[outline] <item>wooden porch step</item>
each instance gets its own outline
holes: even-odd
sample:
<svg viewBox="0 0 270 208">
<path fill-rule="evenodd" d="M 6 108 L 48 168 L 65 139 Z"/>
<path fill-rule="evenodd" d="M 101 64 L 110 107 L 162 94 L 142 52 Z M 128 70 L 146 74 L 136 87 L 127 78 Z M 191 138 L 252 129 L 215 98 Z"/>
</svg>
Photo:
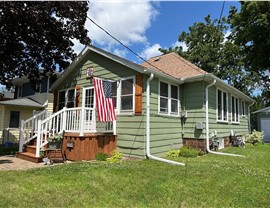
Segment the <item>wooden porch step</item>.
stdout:
<svg viewBox="0 0 270 208">
<path fill-rule="evenodd" d="M 28 152 L 34 154 L 36 153 L 36 145 L 27 145 L 26 148 L 26 152 Z"/>
<path fill-rule="evenodd" d="M 27 152 L 17 152 L 16 157 L 21 159 L 36 163 L 42 162 L 43 157 L 36 157 L 35 154 Z"/>
</svg>

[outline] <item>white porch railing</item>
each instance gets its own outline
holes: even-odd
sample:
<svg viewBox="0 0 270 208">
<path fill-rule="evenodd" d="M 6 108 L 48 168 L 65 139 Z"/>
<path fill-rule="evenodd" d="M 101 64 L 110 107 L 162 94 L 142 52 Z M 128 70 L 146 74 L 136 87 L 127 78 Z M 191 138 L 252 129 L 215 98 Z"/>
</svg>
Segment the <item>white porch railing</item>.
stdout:
<svg viewBox="0 0 270 208">
<path fill-rule="evenodd" d="M 40 156 L 40 148 L 44 147 L 48 142 L 48 138 L 57 134 L 65 132 L 75 132 L 80 133 L 81 137 L 85 133 L 115 133 L 115 126 L 116 122 L 97 122 L 96 117 L 95 108 L 77 107 L 79 108 L 65 108 L 55 113 L 49 117 L 43 120 L 39 120 L 37 126 L 37 132 L 38 132 L 36 136 L 37 140 L 36 149 L 36 156 Z"/>
<path fill-rule="evenodd" d="M 25 120 L 21 120 L 20 128 L 19 147 L 19 151 L 22 152 L 23 145 L 27 143 L 33 139 L 37 137 L 38 125 L 38 121 L 46 119 L 46 118 L 52 114 L 45 110 L 37 113 L 36 113 L 30 118 L 24 121 Z"/>
</svg>

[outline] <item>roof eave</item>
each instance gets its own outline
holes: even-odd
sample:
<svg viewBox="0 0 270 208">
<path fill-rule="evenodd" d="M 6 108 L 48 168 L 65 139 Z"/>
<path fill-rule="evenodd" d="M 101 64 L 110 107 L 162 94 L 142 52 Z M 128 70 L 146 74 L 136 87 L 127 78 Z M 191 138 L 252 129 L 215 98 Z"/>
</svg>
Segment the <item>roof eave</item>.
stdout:
<svg viewBox="0 0 270 208">
<path fill-rule="evenodd" d="M 226 83 L 222 80 L 214 75 L 210 73 L 206 73 L 208 74 L 197 75 L 197 76 L 190 77 L 183 79 L 184 83 L 199 81 L 203 81 L 210 82 L 215 79 L 216 80 L 218 85 L 222 87 L 224 89 L 228 90 L 230 92 L 234 92 L 232 93 L 236 95 L 240 98 L 243 99 L 248 102 L 250 103 L 254 103 L 255 101 L 251 98 L 235 88 L 230 85 Z"/>
</svg>

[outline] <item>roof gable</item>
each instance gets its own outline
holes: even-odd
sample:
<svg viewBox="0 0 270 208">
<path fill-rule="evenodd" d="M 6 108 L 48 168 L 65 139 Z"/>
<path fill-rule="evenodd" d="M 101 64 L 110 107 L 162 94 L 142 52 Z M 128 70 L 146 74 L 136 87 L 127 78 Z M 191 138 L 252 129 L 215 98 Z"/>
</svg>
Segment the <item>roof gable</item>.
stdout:
<svg viewBox="0 0 270 208">
<path fill-rule="evenodd" d="M 186 60 L 174 52 L 154 57 L 149 59 L 148 61 L 141 64 L 142 66 L 153 69 L 157 69 L 178 79 L 196 76 L 199 75 L 206 74 L 208 73 L 190 62 Z"/>
</svg>

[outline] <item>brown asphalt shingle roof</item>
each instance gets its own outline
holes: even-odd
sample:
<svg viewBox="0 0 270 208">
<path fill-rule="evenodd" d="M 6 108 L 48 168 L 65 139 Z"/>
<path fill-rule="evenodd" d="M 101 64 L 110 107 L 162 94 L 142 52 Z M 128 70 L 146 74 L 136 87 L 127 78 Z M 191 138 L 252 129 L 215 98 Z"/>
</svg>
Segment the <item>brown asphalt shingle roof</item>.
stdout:
<svg viewBox="0 0 270 208">
<path fill-rule="evenodd" d="M 190 62 L 186 60 L 174 52 L 154 57 L 149 59 L 148 61 L 149 63 L 145 62 L 141 64 L 142 66 L 156 70 L 158 70 L 170 75 L 174 77 L 179 79 L 182 78 L 192 77 L 197 75 L 206 74 L 208 73 Z"/>
</svg>

